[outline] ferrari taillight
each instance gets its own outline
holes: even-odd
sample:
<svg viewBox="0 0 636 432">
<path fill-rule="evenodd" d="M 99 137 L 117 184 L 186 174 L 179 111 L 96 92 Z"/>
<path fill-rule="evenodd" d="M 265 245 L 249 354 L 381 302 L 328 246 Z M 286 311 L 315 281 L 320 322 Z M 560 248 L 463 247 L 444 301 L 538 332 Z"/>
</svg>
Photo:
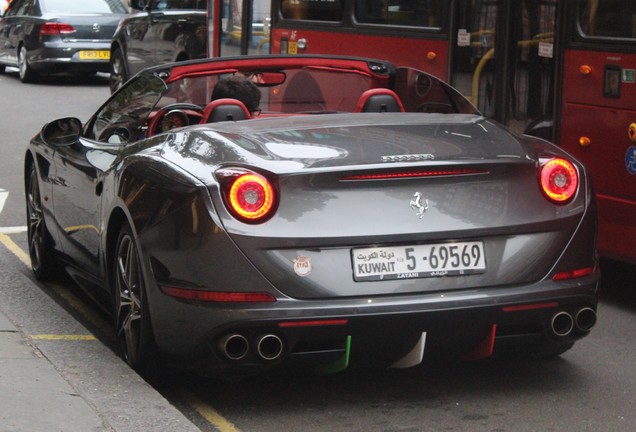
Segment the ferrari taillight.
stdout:
<svg viewBox="0 0 636 432">
<path fill-rule="evenodd" d="M 276 202 L 276 193 L 273 185 L 264 175 L 249 171 L 224 171 L 216 174 L 221 178 L 225 195 L 225 201 L 231 213 L 240 220 L 249 223 L 259 223 L 264 221 L 270 217 L 274 210 Z"/>
<path fill-rule="evenodd" d="M 577 170 L 572 163 L 565 159 L 561 158 L 553 158 L 544 163 L 540 168 L 540 182 L 543 193 L 552 201 L 556 203 L 566 203 L 574 197 L 578 189 L 579 182 Z"/>
</svg>

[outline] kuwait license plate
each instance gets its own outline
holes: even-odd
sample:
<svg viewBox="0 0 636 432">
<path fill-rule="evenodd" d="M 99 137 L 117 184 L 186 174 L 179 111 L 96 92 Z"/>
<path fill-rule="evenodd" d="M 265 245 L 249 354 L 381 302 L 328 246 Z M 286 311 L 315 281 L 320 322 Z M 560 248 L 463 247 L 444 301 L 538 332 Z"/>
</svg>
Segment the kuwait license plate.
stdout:
<svg viewBox="0 0 636 432">
<path fill-rule="evenodd" d="M 79 51 L 79 56 L 80 60 L 110 60 L 110 51 L 106 50 L 85 50 L 83 51 Z"/>
<path fill-rule="evenodd" d="M 419 245 L 352 249 L 353 276 L 355 281 L 370 281 L 465 275 L 482 273 L 486 272 L 486 265 L 483 242 L 478 241 Z"/>
</svg>

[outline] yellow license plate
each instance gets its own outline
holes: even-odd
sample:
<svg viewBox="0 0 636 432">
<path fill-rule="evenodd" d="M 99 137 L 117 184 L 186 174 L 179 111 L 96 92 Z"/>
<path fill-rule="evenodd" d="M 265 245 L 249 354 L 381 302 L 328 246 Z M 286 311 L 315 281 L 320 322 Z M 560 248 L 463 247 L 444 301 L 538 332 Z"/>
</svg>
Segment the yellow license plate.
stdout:
<svg viewBox="0 0 636 432">
<path fill-rule="evenodd" d="M 110 60 L 110 52 L 107 50 L 94 50 L 92 51 L 80 51 L 79 56 L 80 60 Z"/>
<path fill-rule="evenodd" d="M 293 41 L 290 41 L 288 44 L 288 49 L 287 53 L 295 55 L 298 54 L 298 46 L 297 42 Z"/>
</svg>

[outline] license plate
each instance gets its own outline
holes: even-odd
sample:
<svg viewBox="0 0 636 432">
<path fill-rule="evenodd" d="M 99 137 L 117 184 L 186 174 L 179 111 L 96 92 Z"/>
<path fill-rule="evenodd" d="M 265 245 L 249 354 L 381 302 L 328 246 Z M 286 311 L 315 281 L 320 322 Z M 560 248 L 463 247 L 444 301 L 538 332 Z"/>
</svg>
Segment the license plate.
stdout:
<svg viewBox="0 0 636 432">
<path fill-rule="evenodd" d="M 106 50 L 92 50 L 90 51 L 80 51 L 79 56 L 80 60 L 110 60 L 110 51 Z"/>
<path fill-rule="evenodd" d="M 353 276 L 355 281 L 366 281 L 387 280 L 466 275 L 482 273 L 486 272 L 486 265 L 483 242 L 478 240 L 469 242 L 459 242 L 404 246 L 388 247 L 379 247 L 352 249 Z"/>
</svg>

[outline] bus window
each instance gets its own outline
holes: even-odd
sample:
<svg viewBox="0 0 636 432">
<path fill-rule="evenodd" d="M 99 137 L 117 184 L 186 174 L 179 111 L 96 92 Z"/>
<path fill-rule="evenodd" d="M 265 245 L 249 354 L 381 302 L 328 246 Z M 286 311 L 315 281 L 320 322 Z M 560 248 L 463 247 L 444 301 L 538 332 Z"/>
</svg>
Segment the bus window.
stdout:
<svg viewBox="0 0 636 432">
<path fill-rule="evenodd" d="M 390 61 L 396 65 L 413 67 L 430 73 L 442 79 L 448 79 L 450 13 L 453 3 L 446 0 L 272 0 L 271 54 L 338 54 L 381 59 Z"/>
<path fill-rule="evenodd" d="M 483 114 L 505 124 L 517 132 L 530 131 L 549 140 L 554 130 L 545 126 L 553 116 L 555 87 L 554 82 L 557 42 L 556 25 L 558 0 L 529 0 L 510 2 L 487 0 L 476 2 L 469 0 L 459 0 L 456 21 L 457 40 L 452 49 L 453 66 L 451 83 L 470 99 Z"/>
<path fill-rule="evenodd" d="M 444 9 L 445 0 L 400 0 L 378 1 L 356 0 L 355 5 L 355 18 L 358 23 L 363 24 L 378 24 L 396 26 L 424 27 L 440 29 L 443 25 Z"/>
<path fill-rule="evenodd" d="M 344 6 L 342 0 L 283 0 L 281 3 L 281 14 L 283 18 L 297 20 L 328 21 L 342 21 Z"/>
<path fill-rule="evenodd" d="M 622 0 L 588 0 L 582 2 L 579 12 L 579 19 L 580 31 L 584 36 L 595 37 L 624 38 L 632 38 L 636 37 L 636 6 L 633 2 Z"/>
<path fill-rule="evenodd" d="M 270 14 L 271 4 L 270 0 L 223 0 L 220 7 L 221 23 L 221 41 L 219 55 L 225 57 L 230 56 L 268 54 L 269 50 Z M 243 28 L 249 30 L 244 33 Z"/>
</svg>

